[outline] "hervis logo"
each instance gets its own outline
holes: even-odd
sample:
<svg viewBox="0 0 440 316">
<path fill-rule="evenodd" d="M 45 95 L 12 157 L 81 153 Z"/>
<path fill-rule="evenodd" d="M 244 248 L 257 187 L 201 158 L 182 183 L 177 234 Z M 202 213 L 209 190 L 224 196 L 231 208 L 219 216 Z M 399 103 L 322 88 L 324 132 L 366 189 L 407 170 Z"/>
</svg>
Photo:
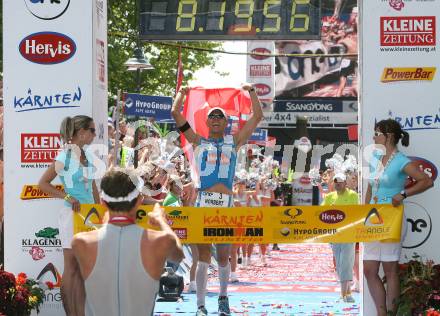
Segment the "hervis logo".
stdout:
<svg viewBox="0 0 440 316">
<path fill-rule="evenodd" d="M 342 222 L 346 217 L 346 215 L 343 211 L 335 209 L 328 209 L 330 210 L 326 210 L 321 213 L 320 212 L 319 218 L 321 221 L 327 224 L 334 224 Z"/>
<path fill-rule="evenodd" d="M 24 185 L 21 193 L 20 198 L 23 200 L 33 200 L 48 199 L 55 198 L 48 194 L 43 192 L 39 187 L 38 185 Z M 64 193 L 64 189 L 63 185 L 59 184 L 55 185 L 56 189 Z"/>
<path fill-rule="evenodd" d="M 256 48 L 251 51 L 251 55 L 250 56 L 254 59 L 258 60 L 262 60 L 266 59 L 270 57 L 271 52 L 269 49 L 262 47 L 258 48 Z"/>
<path fill-rule="evenodd" d="M 381 82 L 387 83 L 391 82 L 410 81 L 433 81 L 436 71 L 436 67 L 390 67 L 388 68 L 384 68 L 381 78 Z"/>
<path fill-rule="evenodd" d="M 365 226 L 383 226 L 384 222 L 379 212 L 376 208 L 372 208 L 367 215 L 365 220 L 364 223 Z"/>
<path fill-rule="evenodd" d="M 418 165 L 420 171 L 424 172 L 427 175 L 434 181 L 437 179 L 438 174 L 438 170 L 436 166 L 430 161 L 426 159 L 419 157 L 413 157 L 409 157 L 409 158 Z M 405 185 L 405 189 L 407 189 L 415 185 L 417 182 L 416 180 L 410 177 L 408 177 L 406 182 Z"/>
<path fill-rule="evenodd" d="M 271 87 L 269 85 L 261 83 L 259 83 L 254 85 L 256 90 L 257 95 L 260 96 L 264 96 L 270 93 L 271 91 Z"/>
<path fill-rule="evenodd" d="M 24 58 L 33 63 L 49 65 L 62 63 L 68 60 L 74 56 L 76 51 L 76 44 L 71 38 L 63 34 L 55 32 L 38 32 L 40 33 L 35 33 L 28 36 L 21 41 L 19 48 L 20 53 Z"/>
</svg>

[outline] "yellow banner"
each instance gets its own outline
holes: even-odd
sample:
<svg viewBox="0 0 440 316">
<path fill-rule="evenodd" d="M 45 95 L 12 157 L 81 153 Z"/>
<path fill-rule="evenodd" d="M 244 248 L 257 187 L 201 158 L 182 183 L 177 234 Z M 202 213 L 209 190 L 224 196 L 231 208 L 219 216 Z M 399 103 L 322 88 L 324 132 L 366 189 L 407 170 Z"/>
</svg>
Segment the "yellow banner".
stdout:
<svg viewBox="0 0 440 316">
<path fill-rule="evenodd" d="M 266 207 L 208 208 L 180 207 L 164 207 L 167 221 L 179 237 L 185 243 L 316 243 L 339 242 L 364 242 L 373 241 L 396 242 L 400 240 L 403 211 L 403 206 L 396 207 L 386 204 L 374 205 L 304 206 Z M 80 213 L 74 215 L 74 232 L 90 231 L 101 227 L 105 222 L 105 210 L 102 205 L 82 205 Z M 142 206 L 137 212 L 137 224 L 145 228 L 150 228 L 147 213 L 152 210 L 152 206 Z"/>
</svg>

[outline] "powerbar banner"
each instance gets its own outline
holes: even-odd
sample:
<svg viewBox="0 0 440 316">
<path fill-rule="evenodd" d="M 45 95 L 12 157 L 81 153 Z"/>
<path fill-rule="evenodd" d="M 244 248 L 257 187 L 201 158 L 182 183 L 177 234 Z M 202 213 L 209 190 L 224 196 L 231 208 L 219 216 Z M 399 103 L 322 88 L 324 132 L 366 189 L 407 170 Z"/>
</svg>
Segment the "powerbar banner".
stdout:
<svg viewBox="0 0 440 316">
<path fill-rule="evenodd" d="M 183 207 L 179 208 L 165 207 L 166 218 L 169 224 L 175 232 L 184 243 L 315 243 L 338 242 L 367 242 L 372 241 L 395 242 L 400 241 L 403 208 L 380 204 L 376 205 L 313 206 L 287 207 L 275 207 L 205 208 Z M 102 227 L 105 221 L 105 208 L 101 205 L 83 205 L 79 214 L 75 214 L 74 233 L 93 230 Z M 150 228 L 147 213 L 152 210 L 152 206 L 143 206 L 137 212 L 137 224 L 145 228 Z"/>
</svg>

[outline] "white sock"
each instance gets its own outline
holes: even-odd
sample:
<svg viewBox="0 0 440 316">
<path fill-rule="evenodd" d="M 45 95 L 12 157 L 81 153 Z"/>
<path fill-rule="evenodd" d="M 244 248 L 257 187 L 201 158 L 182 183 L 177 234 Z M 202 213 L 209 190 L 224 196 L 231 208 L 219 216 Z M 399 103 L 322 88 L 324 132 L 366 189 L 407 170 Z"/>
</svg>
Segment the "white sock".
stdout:
<svg viewBox="0 0 440 316">
<path fill-rule="evenodd" d="M 223 267 L 219 266 L 218 273 L 219 273 L 220 291 L 219 296 L 227 296 L 227 288 L 230 275 L 230 264 L 228 263 L 227 265 Z"/>
<path fill-rule="evenodd" d="M 205 262 L 199 261 L 197 265 L 196 274 L 196 289 L 197 303 L 197 307 L 204 306 L 205 306 L 205 300 L 207 283 L 208 275 L 207 275 L 209 264 Z"/>
</svg>

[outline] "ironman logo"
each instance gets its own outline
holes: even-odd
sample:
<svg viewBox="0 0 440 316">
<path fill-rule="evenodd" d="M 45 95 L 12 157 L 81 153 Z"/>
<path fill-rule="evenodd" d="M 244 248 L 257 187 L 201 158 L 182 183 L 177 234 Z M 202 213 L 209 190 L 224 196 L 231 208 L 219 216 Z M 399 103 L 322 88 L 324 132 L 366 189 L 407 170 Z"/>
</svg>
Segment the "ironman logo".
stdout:
<svg viewBox="0 0 440 316">
<path fill-rule="evenodd" d="M 26 59 L 31 62 L 39 64 L 46 64 L 46 65 L 62 63 L 73 57 L 76 51 L 76 44 L 71 38 L 64 34 L 53 32 L 40 32 L 29 35 L 20 42 L 19 48 L 20 54 Z"/>
</svg>

